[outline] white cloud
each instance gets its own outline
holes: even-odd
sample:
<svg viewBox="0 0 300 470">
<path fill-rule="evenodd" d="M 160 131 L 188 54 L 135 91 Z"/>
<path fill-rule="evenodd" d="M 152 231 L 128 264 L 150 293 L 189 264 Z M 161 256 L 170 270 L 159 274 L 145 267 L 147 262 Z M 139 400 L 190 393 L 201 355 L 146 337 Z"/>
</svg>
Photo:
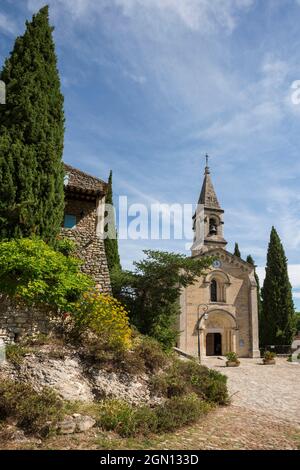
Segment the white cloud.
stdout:
<svg viewBox="0 0 300 470">
<path fill-rule="evenodd" d="M 17 34 L 18 30 L 17 24 L 5 14 L 0 12 L 0 30 L 5 33 L 7 33 L 13 35 Z"/>
<path fill-rule="evenodd" d="M 288 270 L 290 282 L 294 290 L 295 289 L 300 289 L 300 264 L 289 264 L 288 266 Z M 263 267 L 257 267 L 257 273 L 259 277 L 261 285 L 263 285 L 263 283 L 265 276 L 265 268 Z M 295 297 L 300 297 L 296 295 Z"/>
<path fill-rule="evenodd" d="M 252 0 L 213 0 L 187 0 L 183 1 L 173 0 L 149 0 L 146 2 L 143 0 L 115 0 L 115 3 L 123 8 L 125 14 L 130 16 L 136 14 L 142 10 L 162 15 L 166 18 L 167 14 L 179 19 L 187 28 L 196 31 L 200 30 L 206 33 L 211 32 L 221 27 L 230 32 L 235 28 L 239 12 L 249 8 L 253 2 Z"/>
<path fill-rule="evenodd" d="M 60 10 L 64 10 L 69 12 L 74 20 L 84 20 L 84 16 L 92 18 L 95 13 L 102 13 L 105 8 L 112 5 L 120 8 L 124 15 L 132 17 L 138 17 L 148 21 L 156 22 L 159 17 L 164 23 L 171 22 L 178 20 L 188 29 L 197 31 L 201 30 L 205 34 L 221 28 L 231 33 L 236 26 L 240 12 L 246 11 L 250 8 L 254 0 L 156 0 L 82 0 L 49 0 L 49 4 L 52 6 L 56 13 Z M 44 0 L 27 0 L 28 7 L 31 11 L 35 11 L 44 4 Z"/>
</svg>

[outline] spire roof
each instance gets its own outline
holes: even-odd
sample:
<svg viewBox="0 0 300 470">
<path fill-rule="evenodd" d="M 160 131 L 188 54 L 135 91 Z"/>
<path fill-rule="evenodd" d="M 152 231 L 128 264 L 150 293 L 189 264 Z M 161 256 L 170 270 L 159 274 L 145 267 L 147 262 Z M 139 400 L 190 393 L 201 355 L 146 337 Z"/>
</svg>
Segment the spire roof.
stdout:
<svg viewBox="0 0 300 470">
<path fill-rule="evenodd" d="M 212 182 L 210 174 L 210 170 L 208 166 L 208 158 L 206 158 L 206 164 L 203 183 L 200 195 L 198 202 L 198 204 L 202 204 L 206 207 L 204 208 L 218 209 L 220 210 L 221 208 L 218 201 Z"/>
</svg>

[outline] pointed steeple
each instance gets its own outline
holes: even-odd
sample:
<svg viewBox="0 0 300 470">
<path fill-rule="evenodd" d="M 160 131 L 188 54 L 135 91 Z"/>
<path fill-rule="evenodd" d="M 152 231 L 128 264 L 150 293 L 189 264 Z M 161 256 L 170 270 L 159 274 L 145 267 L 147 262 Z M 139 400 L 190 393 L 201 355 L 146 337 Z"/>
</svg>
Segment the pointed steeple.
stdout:
<svg viewBox="0 0 300 470">
<path fill-rule="evenodd" d="M 194 242 L 191 249 L 192 251 L 192 256 L 197 256 L 198 254 L 202 254 L 212 248 L 225 248 L 227 243 L 223 236 L 223 211 L 219 203 L 211 180 L 210 171 L 208 164 L 208 155 L 206 155 L 206 163 L 204 175 L 204 179 L 196 211 L 193 217 Z"/>
<path fill-rule="evenodd" d="M 198 202 L 198 204 L 203 204 L 205 208 L 214 209 L 221 209 L 213 186 L 210 174 L 210 170 L 208 164 L 208 155 L 206 155 L 206 164 L 203 183 L 200 195 Z"/>
</svg>

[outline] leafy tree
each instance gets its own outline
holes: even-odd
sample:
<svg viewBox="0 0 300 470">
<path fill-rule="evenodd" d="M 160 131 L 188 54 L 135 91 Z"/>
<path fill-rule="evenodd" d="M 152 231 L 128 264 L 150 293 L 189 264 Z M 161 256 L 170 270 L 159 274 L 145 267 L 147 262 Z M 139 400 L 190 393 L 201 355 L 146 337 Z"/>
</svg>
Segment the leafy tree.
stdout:
<svg viewBox="0 0 300 470">
<path fill-rule="evenodd" d="M 105 231 L 107 235 L 105 239 L 105 248 L 108 266 L 110 273 L 111 273 L 115 270 L 120 270 L 121 268 L 120 259 L 118 249 L 118 243 L 117 234 L 116 230 L 115 223 L 114 213 L 110 212 L 111 216 L 109 222 L 106 226 Z M 110 205 L 110 209 L 113 209 L 113 202 L 112 179 L 112 171 L 110 171 L 108 182 L 108 189 L 106 197 L 106 204 Z M 106 211 L 106 218 L 108 214 L 108 211 Z"/>
<path fill-rule="evenodd" d="M 262 319 L 261 320 L 262 311 L 261 290 L 260 287 L 260 281 L 256 271 L 256 269 L 254 274 L 257 285 L 257 303 L 258 311 L 259 331 L 259 336 L 261 332 L 261 330 L 260 326 Z M 251 255 L 248 255 L 246 261 L 250 264 L 254 266 L 255 266 L 255 264 L 254 260 Z M 262 342 L 260 337 L 260 343 Z"/>
<path fill-rule="evenodd" d="M 236 256 L 240 258 L 241 258 L 241 254 L 239 248 L 238 243 L 235 243 L 234 254 Z"/>
<path fill-rule="evenodd" d="M 178 335 L 176 324 L 177 317 L 179 313 L 179 297 L 181 289 L 193 283 L 198 276 L 202 274 L 204 270 L 210 266 L 212 259 L 208 257 L 197 259 L 178 254 L 149 250 L 144 250 L 146 258 L 139 262 L 134 263 L 135 267 L 134 271 L 117 272 L 113 273 L 112 280 L 114 295 L 126 305 L 132 322 L 142 333 L 153 337 L 163 344 L 166 349 L 173 346 Z"/>
<path fill-rule="evenodd" d="M 295 332 L 295 317 L 291 285 L 289 281 L 287 265 L 287 259 L 281 242 L 276 230 L 272 227 L 268 249 L 267 259 L 266 274 L 262 291 L 262 300 L 261 333 L 262 345 L 290 345 Z"/>
<path fill-rule="evenodd" d="M 64 205 L 63 168 L 62 159 L 64 135 L 64 122 L 63 97 L 61 93 L 54 42 L 52 36 L 53 29 L 49 24 L 48 7 L 46 6 L 34 15 L 31 22 L 26 22 L 26 32 L 16 39 L 14 47 L 0 74 L 0 79 L 6 83 L 6 103 L 0 115 L 0 238 L 25 237 L 36 235 L 47 241 L 52 241 L 59 231 L 63 217 Z"/>
<path fill-rule="evenodd" d="M 70 256 L 66 256 L 56 251 L 41 240 L 23 238 L 4 242 L 0 242 L 0 279 L 1 293 L 8 295 L 18 300 L 31 304 L 43 304 L 49 306 L 54 312 L 63 311 L 73 311 L 77 303 L 85 292 L 93 287 L 93 283 L 89 277 L 80 271 L 81 262 L 75 258 Z"/>
</svg>

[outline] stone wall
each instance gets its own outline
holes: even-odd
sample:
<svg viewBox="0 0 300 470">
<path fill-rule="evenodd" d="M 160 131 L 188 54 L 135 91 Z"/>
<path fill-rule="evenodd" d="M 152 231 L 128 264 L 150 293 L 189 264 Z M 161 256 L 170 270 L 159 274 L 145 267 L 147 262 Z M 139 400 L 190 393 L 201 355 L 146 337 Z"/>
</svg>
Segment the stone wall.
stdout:
<svg viewBox="0 0 300 470">
<path fill-rule="evenodd" d="M 105 251 L 104 240 L 96 234 L 96 202 L 73 199 L 67 199 L 66 204 L 66 213 L 71 214 L 76 216 L 76 228 L 68 229 L 62 227 L 62 236 L 66 237 L 75 242 L 77 246 L 75 255 L 83 261 L 82 270 L 85 273 L 93 277 L 101 291 L 108 293 L 111 292 L 110 280 Z"/>
<path fill-rule="evenodd" d="M 3 338 L 5 342 L 12 342 L 17 340 L 26 334 L 31 336 L 39 334 L 46 334 L 50 332 L 50 330 L 58 326 L 58 319 L 54 317 L 48 309 L 44 309 L 31 307 L 22 304 L 18 304 L 11 299 L 4 295 L 0 295 L 0 338 Z"/>
<path fill-rule="evenodd" d="M 81 268 L 81 271 L 91 276 L 96 282 L 97 286 L 102 292 L 109 293 L 111 292 L 110 279 L 105 252 L 104 241 L 93 232 L 74 229 L 62 229 L 62 235 L 75 242 L 77 246 L 75 255 L 83 261 L 83 264 Z"/>
</svg>

